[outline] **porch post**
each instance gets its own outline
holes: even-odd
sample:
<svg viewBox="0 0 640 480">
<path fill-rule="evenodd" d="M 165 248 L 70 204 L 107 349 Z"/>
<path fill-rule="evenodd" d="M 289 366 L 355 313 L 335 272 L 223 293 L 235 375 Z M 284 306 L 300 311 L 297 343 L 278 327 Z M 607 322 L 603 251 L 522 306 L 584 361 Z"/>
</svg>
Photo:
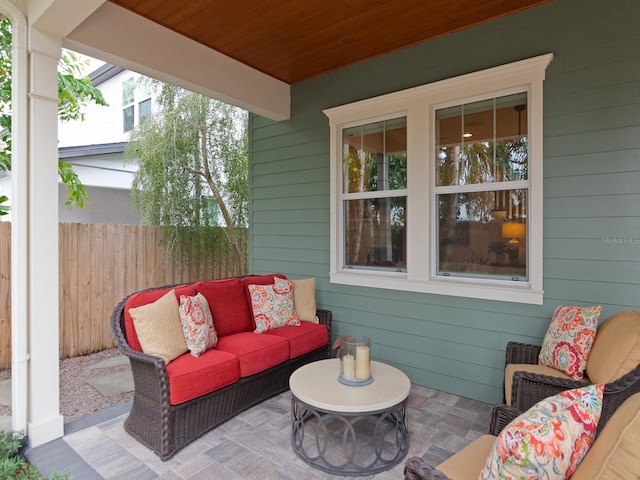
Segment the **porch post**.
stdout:
<svg viewBox="0 0 640 480">
<path fill-rule="evenodd" d="M 63 436 L 63 418 L 60 413 L 59 388 L 59 321 L 58 236 L 57 107 L 58 103 L 57 80 L 57 64 L 61 51 L 62 39 L 45 34 L 31 27 L 29 31 L 29 86 L 28 195 L 28 312 L 29 348 L 28 419 L 27 432 L 31 446 L 37 446 Z"/>
<path fill-rule="evenodd" d="M 18 7 L 6 0 L 0 0 L 0 12 L 10 19 L 13 31 L 12 46 L 12 96 L 11 131 L 12 139 L 11 156 L 12 162 L 11 217 L 11 296 L 12 410 L 12 431 L 27 431 L 28 353 L 27 300 L 27 251 L 28 230 L 27 225 L 27 177 L 28 99 L 28 58 L 27 25 L 26 19 Z"/>
</svg>

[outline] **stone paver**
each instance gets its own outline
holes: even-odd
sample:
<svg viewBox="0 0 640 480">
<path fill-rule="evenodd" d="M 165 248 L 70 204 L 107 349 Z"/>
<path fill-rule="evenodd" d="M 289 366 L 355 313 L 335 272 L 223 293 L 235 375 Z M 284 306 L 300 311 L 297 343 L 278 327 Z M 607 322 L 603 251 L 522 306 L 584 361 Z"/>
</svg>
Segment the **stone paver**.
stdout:
<svg viewBox="0 0 640 480">
<path fill-rule="evenodd" d="M 124 392 L 130 392 L 134 390 L 134 383 L 132 374 L 130 370 L 125 370 L 127 371 L 118 372 L 107 375 L 96 377 L 87 378 L 87 383 L 93 387 L 99 392 L 104 395 L 112 395 Z"/>
</svg>

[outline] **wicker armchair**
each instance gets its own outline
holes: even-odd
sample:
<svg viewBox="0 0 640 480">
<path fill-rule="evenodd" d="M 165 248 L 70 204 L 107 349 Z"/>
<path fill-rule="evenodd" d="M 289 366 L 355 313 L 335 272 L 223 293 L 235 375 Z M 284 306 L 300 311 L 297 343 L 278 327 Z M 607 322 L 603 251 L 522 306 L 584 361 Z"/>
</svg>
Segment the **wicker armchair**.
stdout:
<svg viewBox="0 0 640 480">
<path fill-rule="evenodd" d="M 596 338 L 587 363 L 585 380 L 580 381 L 574 380 L 559 372 L 555 372 L 550 368 L 537 365 L 541 346 L 512 342 L 508 343 L 506 351 L 505 392 L 508 403 L 520 411 L 526 411 L 540 400 L 565 390 L 582 387 L 591 383 L 604 383 L 605 387 L 601 419 L 598 426 L 598 434 L 619 406 L 629 397 L 640 391 L 640 313 L 633 311 L 623 311 L 612 316 L 602 323 L 596 334 Z"/>
<path fill-rule="evenodd" d="M 595 441 L 571 477 L 572 480 L 619 479 L 631 480 L 640 478 L 640 456 L 636 455 L 638 438 L 640 434 L 640 394 L 636 394 L 624 402 L 612 417 L 600 435 Z M 484 467 L 495 441 L 495 435 L 484 435 L 436 467 L 428 464 L 417 457 L 412 457 L 406 461 L 404 470 L 405 480 L 476 480 Z M 494 415 L 498 415 L 500 419 L 496 421 L 492 418 L 491 433 L 495 434 L 501 430 L 512 415 L 517 415 L 517 410 L 504 406 L 494 407 Z"/>
<path fill-rule="evenodd" d="M 507 425 L 521 413 L 514 408 L 507 405 L 499 404 L 493 406 L 488 434 L 475 441 L 479 443 L 482 442 L 486 445 L 493 442 L 494 438 L 501 432 L 503 428 Z M 404 476 L 405 480 L 445 480 L 450 478 L 447 475 L 434 466 L 426 462 L 419 457 L 411 457 L 406 461 L 404 469 Z M 456 458 L 452 458 L 441 465 L 448 463 L 453 464 Z M 477 472 L 480 472 L 485 463 L 478 465 Z M 471 444 L 468 448 L 475 448 Z"/>
</svg>

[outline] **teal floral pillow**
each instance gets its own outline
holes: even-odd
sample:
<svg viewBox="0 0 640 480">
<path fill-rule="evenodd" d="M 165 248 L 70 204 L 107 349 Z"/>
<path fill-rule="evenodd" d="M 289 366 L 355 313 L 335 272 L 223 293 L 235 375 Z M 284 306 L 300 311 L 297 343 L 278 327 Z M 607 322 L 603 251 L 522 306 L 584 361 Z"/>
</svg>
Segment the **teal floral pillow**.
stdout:
<svg viewBox="0 0 640 480">
<path fill-rule="evenodd" d="M 574 379 L 579 380 L 583 378 L 589 354 L 595 338 L 599 318 L 602 310 L 601 306 L 586 307 L 568 306 L 558 306 L 554 312 L 553 317 L 543 341 L 539 357 L 539 363 L 563 372 Z"/>
<path fill-rule="evenodd" d="M 281 328 L 287 326 L 296 326 L 300 325 L 300 321 L 294 309 L 293 294 L 293 284 L 290 280 L 275 278 L 275 283 L 272 285 L 254 285 L 252 284 L 248 286 L 256 325 L 255 332 L 262 333 L 272 329 Z"/>
<path fill-rule="evenodd" d="M 566 391 L 541 401 L 507 425 L 496 439 L 483 470 L 479 476 L 479 480 L 502 479 L 525 480 L 564 480 L 572 475 L 588 451 L 594 439 L 598 422 L 601 414 L 604 384 L 593 384 L 586 387 Z"/>
<path fill-rule="evenodd" d="M 205 297 L 200 292 L 195 296 L 189 296 L 181 295 L 180 300 L 179 311 L 185 342 L 190 353 L 196 357 L 215 346 L 217 342 L 217 335 L 208 303 Z"/>
</svg>

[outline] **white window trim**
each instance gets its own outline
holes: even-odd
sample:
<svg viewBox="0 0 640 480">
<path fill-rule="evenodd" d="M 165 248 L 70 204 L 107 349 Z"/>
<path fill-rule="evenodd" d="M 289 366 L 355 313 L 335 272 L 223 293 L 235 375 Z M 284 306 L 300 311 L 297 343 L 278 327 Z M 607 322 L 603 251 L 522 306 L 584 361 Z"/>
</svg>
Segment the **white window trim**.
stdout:
<svg viewBox="0 0 640 480">
<path fill-rule="evenodd" d="M 330 279 L 332 283 L 522 303 L 543 304 L 543 189 L 543 84 L 546 68 L 553 58 L 552 53 L 536 57 L 333 108 L 323 110 L 329 119 L 331 163 L 330 170 Z M 435 213 L 432 176 L 432 161 L 434 138 L 424 132 L 431 132 L 435 106 L 459 99 L 466 99 L 514 90 L 526 91 L 528 95 L 529 149 L 529 179 L 531 183 L 529 205 L 529 282 L 506 282 L 502 280 L 453 277 L 435 277 L 435 232 L 431 218 Z M 343 237 L 342 186 L 342 128 L 398 116 L 407 116 L 408 195 L 407 202 L 407 272 L 344 269 L 342 264 L 344 245 Z"/>
</svg>

